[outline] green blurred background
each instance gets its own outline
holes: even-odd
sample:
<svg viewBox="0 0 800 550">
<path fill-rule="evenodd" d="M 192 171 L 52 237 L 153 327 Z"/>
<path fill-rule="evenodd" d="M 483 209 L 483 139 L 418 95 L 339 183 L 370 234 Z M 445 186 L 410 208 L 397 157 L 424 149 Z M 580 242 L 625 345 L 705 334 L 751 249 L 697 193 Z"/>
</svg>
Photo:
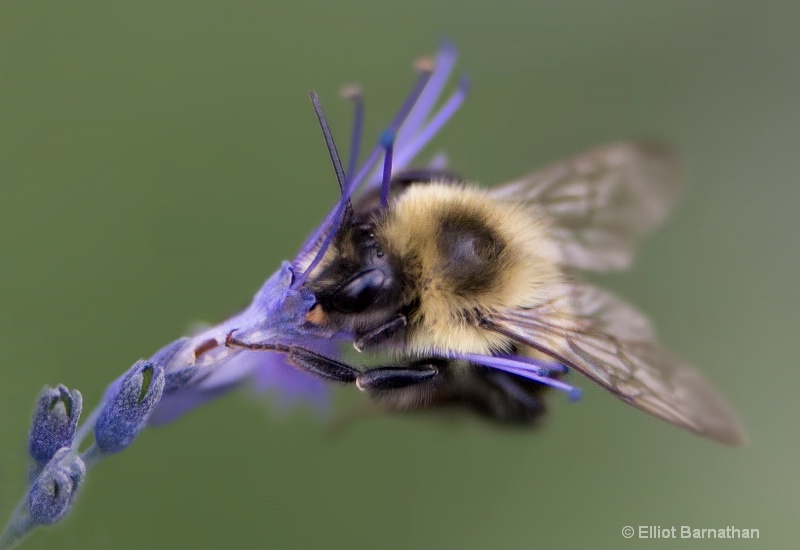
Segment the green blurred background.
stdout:
<svg viewBox="0 0 800 550">
<path fill-rule="evenodd" d="M 690 183 L 682 204 L 666 228 L 648 242 L 631 272 L 597 279 L 651 314 L 667 344 L 697 364 L 729 398 L 747 426 L 752 442 L 744 449 L 723 448 L 640 414 L 580 379 L 586 397 L 575 405 L 556 395 L 548 427 L 535 434 L 418 418 L 375 418 L 358 423 L 337 438 L 303 408 L 276 419 L 267 400 L 234 393 L 162 429 L 146 431 L 132 448 L 92 471 L 76 509 L 62 525 L 35 533 L 23 548 L 460 548 L 696 547 L 789 548 L 800 542 L 798 526 L 798 317 L 800 165 L 800 5 L 796 2 L 496 2 L 423 0 L 371 2 L 4 2 L 0 6 L 0 436 L 0 514 L 3 522 L 24 489 L 26 433 L 35 396 L 42 385 L 61 382 L 80 389 L 91 406 L 107 384 L 132 363 L 185 332 L 192 321 L 216 321 L 246 304 L 255 289 L 297 246 L 334 200 L 337 187 L 305 92 L 318 89 L 344 150 L 351 108 L 336 98 L 340 84 L 361 81 L 367 90 L 369 135 L 374 137 L 412 85 L 411 60 L 432 51 L 443 34 L 456 42 L 473 85 L 470 100 L 431 150 L 447 149 L 453 167 L 483 183 L 502 182 L 537 166 L 617 138 L 656 137 L 674 143 L 686 157 Z M 642 525 L 759 528 L 760 541 L 708 542 L 623 540 L 621 527 Z M 350 405 L 359 397 L 346 390 L 340 399 Z"/>
</svg>

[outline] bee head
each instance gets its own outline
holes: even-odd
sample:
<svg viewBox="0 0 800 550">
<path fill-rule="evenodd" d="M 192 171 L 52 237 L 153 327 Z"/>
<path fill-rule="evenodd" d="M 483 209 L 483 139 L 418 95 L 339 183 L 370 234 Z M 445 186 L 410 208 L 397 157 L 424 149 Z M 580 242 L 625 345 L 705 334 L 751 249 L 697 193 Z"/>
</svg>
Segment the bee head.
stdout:
<svg viewBox="0 0 800 550">
<path fill-rule="evenodd" d="M 383 250 L 375 234 L 375 228 L 372 222 L 355 221 L 342 228 L 334 246 L 333 258 L 311 282 L 310 287 L 323 311 L 330 314 L 354 315 L 359 314 L 375 314 L 380 316 L 381 312 L 393 313 L 397 311 L 401 300 L 402 288 L 392 257 Z"/>
</svg>

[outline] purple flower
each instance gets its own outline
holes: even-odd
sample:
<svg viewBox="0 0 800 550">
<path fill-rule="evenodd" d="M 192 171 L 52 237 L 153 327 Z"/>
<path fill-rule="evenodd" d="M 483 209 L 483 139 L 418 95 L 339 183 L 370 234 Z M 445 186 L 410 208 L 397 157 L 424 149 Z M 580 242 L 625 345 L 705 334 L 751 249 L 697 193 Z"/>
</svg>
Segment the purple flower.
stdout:
<svg viewBox="0 0 800 550">
<path fill-rule="evenodd" d="M 325 382 L 289 364 L 284 354 L 242 350 L 237 353 L 202 380 L 184 386 L 173 393 L 165 394 L 148 421 L 150 426 L 158 426 L 171 422 L 198 406 L 248 382 L 257 393 L 275 393 L 276 405 L 281 411 L 299 403 L 308 403 L 321 413 L 326 410 L 330 399 L 328 386 Z M 339 352 L 330 345 L 327 352 L 332 355 Z"/>
<path fill-rule="evenodd" d="M 310 403 L 318 413 L 323 413 L 329 409 L 330 403 L 330 389 L 327 383 L 320 379 L 305 372 L 290 364 L 283 355 L 259 352 L 249 352 L 250 354 L 266 356 L 261 358 L 258 365 L 254 368 L 251 378 L 251 386 L 258 393 L 268 393 L 274 395 L 276 408 L 280 411 L 285 411 L 297 404 L 305 402 Z M 338 349 L 329 341 L 320 341 L 319 345 L 313 346 L 314 350 L 331 356 L 338 355 Z"/>
<path fill-rule="evenodd" d="M 287 343 L 297 340 L 310 341 L 328 348 L 332 353 L 336 353 L 330 341 L 333 335 L 323 329 L 306 327 L 305 315 L 314 302 L 314 298 L 308 291 L 291 289 L 293 273 L 288 263 L 284 263 L 280 270 L 266 281 L 247 309 L 218 325 L 209 328 L 192 337 L 179 340 L 157 352 L 151 360 L 164 369 L 166 380 L 164 394 L 149 420 L 150 425 L 160 425 L 176 419 L 192 409 L 248 381 L 263 379 L 263 373 L 277 365 L 279 369 L 287 367 L 284 357 L 278 354 L 253 352 L 224 346 L 226 337 L 232 330 L 241 337 L 254 342 L 277 341 Z M 323 384 L 308 380 L 311 376 L 298 371 L 296 376 L 281 377 L 280 387 L 273 386 L 278 392 L 296 396 L 297 400 L 319 401 L 318 407 L 328 399 Z"/>
</svg>

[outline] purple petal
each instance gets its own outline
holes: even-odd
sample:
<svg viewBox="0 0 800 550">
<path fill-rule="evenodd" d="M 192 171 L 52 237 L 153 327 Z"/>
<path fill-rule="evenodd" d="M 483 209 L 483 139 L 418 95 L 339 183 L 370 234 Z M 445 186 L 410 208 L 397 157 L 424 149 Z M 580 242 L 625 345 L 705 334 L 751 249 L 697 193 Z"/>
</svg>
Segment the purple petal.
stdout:
<svg viewBox="0 0 800 550">
<path fill-rule="evenodd" d="M 442 107 L 424 127 L 420 129 L 413 139 L 403 143 L 396 156 L 395 163 L 396 170 L 403 170 L 417 155 L 439 132 L 460 107 L 466 98 L 468 91 L 468 81 L 462 79 L 457 90 L 452 95 Z"/>
<path fill-rule="evenodd" d="M 402 146 L 413 139 L 427 119 L 440 97 L 457 61 L 458 55 L 455 45 L 448 41 L 443 41 L 437 54 L 433 72 L 424 90 L 397 135 L 397 143 Z"/>
<path fill-rule="evenodd" d="M 325 382 L 292 366 L 287 362 L 284 354 L 259 351 L 248 351 L 244 350 L 237 353 L 224 363 L 218 365 L 202 379 L 187 387 L 169 395 L 165 395 L 152 414 L 148 423 L 152 426 L 158 426 L 173 421 L 193 409 L 243 384 L 250 382 L 257 393 L 274 393 L 278 408 L 282 410 L 301 404 L 308 404 L 321 413 L 328 409 L 330 404 L 330 388 Z M 309 346 L 335 357 L 339 353 L 330 341 L 323 340 L 315 345 Z"/>
<path fill-rule="evenodd" d="M 289 364 L 282 355 L 274 354 L 267 354 L 271 360 L 254 369 L 252 376 L 252 388 L 259 393 L 271 393 L 275 395 L 276 404 L 278 409 L 283 411 L 301 403 L 308 403 L 316 410 L 320 412 L 327 411 L 330 407 L 330 387 L 323 381 Z"/>
<path fill-rule="evenodd" d="M 305 291 L 291 290 L 292 272 L 286 262 L 281 269 L 270 278 L 255 295 L 253 302 L 245 311 L 192 337 L 182 339 L 156 353 L 153 359 L 159 359 L 169 382 L 169 392 L 165 393 L 150 417 L 149 425 L 160 425 L 176 419 L 190 410 L 259 375 L 269 377 L 273 366 L 284 371 L 288 365 L 280 354 L 250 351 L 224 346 L 226 336 L 233 331 L 239 339 L 251 342 L 279 342 L 287 345 L 302 339 L 304 346 L 323 349 L 335 357 L 338 352 L 330 340 L 333 335 L 323 331 L 315 332 L 305 325 L 305 315 L 314 298 Z M 319 406 L 326 401 L 319 384 L 306 380 L 308 374 L 272 384 L 275 389 L 288 392 L 293 400 L 306 399 Z M 111 386 L 118 386 L 119 380 Z"/>
<path fill-rule="evenodd" d="M 461 359 L 486 366 L 550 386 L 567 393 L 572 401 L 581 397 L 581 390 L 549 375 L 550 372 L 566 372 L 563 366 L 540 361 L 530 358 L 525 358 L 514 356 L 493 356 L 469 353 L 449 353 L 448 357 Z"/>
</svg>

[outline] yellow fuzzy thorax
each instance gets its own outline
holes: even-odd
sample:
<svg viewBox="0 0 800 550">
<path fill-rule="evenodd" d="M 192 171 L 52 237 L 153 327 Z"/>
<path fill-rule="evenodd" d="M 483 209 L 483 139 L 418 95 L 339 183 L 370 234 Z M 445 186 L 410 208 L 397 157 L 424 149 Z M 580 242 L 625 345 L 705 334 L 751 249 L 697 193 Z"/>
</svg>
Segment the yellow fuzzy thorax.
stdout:
<svg viewBox="0 0 800 550">
<path fill-rule="evenodd" d="M 534 307 L 545 300 L 550 289 L 562 280 L 562 274 L 553 260 L 553 242 L 548 238 L 545 220 L 528 206 L 517 202 L 493 199 L 487 191 L 473 187 L 459 188 L 452 184 L 411 185 L 395 202 L 380 222 L 378 232 L 388 253 L 396 257 L 415 283 L 410 291 L 420 304 L 411 317 L 408 344 L 412 352 L 422 354 L 456 349 L 463 352 L 489 353 L 507 349 L 510 343 L 507 337 L 478 328 L 475 323 L 476 315 L 487 312 Z M 492 272 L 491 283 L 477 292 L 457 292 L 443 265 L 446 261 L 438 241 L 442 218 L 449 215 L 464 216 L 478 220 L 497 236 L 504 245 Z"/>
</svg>

